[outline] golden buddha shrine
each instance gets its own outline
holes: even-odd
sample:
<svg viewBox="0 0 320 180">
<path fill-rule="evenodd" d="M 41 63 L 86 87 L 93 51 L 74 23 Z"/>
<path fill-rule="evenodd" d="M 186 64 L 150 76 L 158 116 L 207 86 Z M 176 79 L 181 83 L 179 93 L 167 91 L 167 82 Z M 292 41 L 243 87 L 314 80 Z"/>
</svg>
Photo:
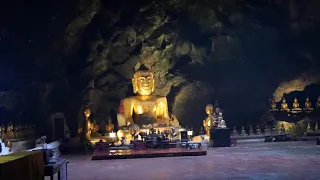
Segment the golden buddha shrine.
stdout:
<svg viewBox="0 0 320 180">
<path fill-rule="evenodd" d="M 179 122 L 173 114 L 171 119 L 168 110 L 167 98 L 165 97 L 154 96 L 153 94 L 155 87 L 155 80 L 154 75 L 151 71 L 144 69 L 146 70 L 138 70 L 134 75 L 132 79 L 133 92 L 138 95 L 126 98 L 122 100 L 121 105 L 122 107 L 120 111 L 122 115 L 118 115 L 118 121 L 120 132 L 117 133 L 119 138 L 124 135 L 126 136 L 130 136 L 135 133 L 142 132 L 148 133 L 149 129 L 154 128 L 158 131 L 162 132 L 165 130 L 169 130 L 174 127 L 175 128 L 179 128 Z"/>
<path fill-rule="evenodd" d="M 134 73 L 132 80 L 133 92 L 138 95 L 134 96 L 123 99 L 120 103 L 119 112 L 117 116 L 118 125 L 119 129 L 117 133 L 118 141 L 125 137 L 126 141 L 131 139 L 134 134 L 139 134 L 140 132 L 149 133 L 150 129 L 153 129 L 157 132 L 163 132 L 167 130 L 169 131 L 173 128 L 177 129 L 177 131 L 182 130 L 179 122 L 175 115 L 171 115 L 171 119 L 168 110 L 167 98 L 153 95 L 155 87 L 155 80 L 154 75 L 150 70 L 144 69 L 146 70 L 139 70 Z M 85 133 L 87 140 L 92 142 L 96 142 L 100 140 L 107 141 L 111 141 L 110 137 L 106 137 L 100 136 L 94 132 L 99 127 L 95 127 L 95 125 L 90 119 L 91 112 L 89 108 L 84 109 L 84 114 L 86 121 L 86 129 Z M 106 131 L 109 133 L 113 133 L 114 127 L 110 119 L 106 127 Z"/>
</svg>

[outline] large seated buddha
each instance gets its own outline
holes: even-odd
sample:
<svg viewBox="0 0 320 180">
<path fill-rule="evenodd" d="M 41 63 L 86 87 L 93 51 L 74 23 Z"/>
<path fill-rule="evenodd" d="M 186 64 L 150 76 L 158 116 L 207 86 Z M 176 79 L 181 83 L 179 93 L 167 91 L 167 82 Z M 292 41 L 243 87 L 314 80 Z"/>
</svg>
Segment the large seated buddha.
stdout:
<svg viewBox="0 0 320 180">
<path fill-rule="evenodd" d="M 149 125 L 161 127 L 165 127 L 169 125 L 170 118 L 168 112 L 168 108 L 167 101 L 166 97 L 160 97 L 152 95 L 154 91 L 155 85 L 155 80 L 154 75 L 150 70 L 144 69 L 145 70 L 140 70 L 135 73 L 132 79 L 133 91 L 137 95 L 123 99 L 123 109 L 124 121 L 123 125 L 129 126 L 139 126 L 139 128 L 143 128 Z"/>
</svg>

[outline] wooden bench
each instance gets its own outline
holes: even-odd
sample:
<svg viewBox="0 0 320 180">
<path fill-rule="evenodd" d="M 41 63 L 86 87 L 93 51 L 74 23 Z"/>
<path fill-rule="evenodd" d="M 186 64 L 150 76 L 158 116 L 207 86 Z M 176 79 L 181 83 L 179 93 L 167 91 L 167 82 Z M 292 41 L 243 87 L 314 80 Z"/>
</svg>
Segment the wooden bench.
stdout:
<svg viewBox="0 0 320 180">
<path fill-rule="evenodd" d="M 103 142 L 97 142 L 96 144 L 95 142 L 94 151 L 94 152 L 98 152 L 107 151 L 109 150 L 109 143 Z"/>
</svg>

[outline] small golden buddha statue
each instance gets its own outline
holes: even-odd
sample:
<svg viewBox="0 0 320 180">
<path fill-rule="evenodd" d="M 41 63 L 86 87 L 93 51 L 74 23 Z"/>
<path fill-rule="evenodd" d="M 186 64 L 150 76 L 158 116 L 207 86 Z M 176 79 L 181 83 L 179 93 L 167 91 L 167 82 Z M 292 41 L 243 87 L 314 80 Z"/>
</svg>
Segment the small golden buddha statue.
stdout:
<svg viewBox="0 0 320 180">
<path fill-rule="evenodd" d="M 304 110 L 307 111 L 313 111 L 314 109 L 313 110 L 312 105 L 309 99 L 309 97 L 306 98 L 305 106 Z"/>
<path fill-rule="evenodd" d="M 288 109 L 288 103 L 287 105 L 286 100 L 287 99 L 283 98 L 281 106 L 281 111 L 290 111 L 289 107 Z"/>
<path fill-rule="evenodd" d="M 9 139 L 13 139 L 14 138 L 13 125 L 11 124 L 10 123 L 7 127 L 7 136 Z"/>
<path fill-rule="evenodd" d="M 136 96 L 134 96 L 124 99 L 123 102 L 124 120 L 125 119 L 127 125 L 134 124 L 138 124 L 139 126 L 153 124 L 159 124 L 159 126 L 168 126 L 170 118 L 168 112 L 167 97 L 159 97 L 152 95 L 154 91 L 155 85 L 155 80 L 154 75 L 151 71 L 147 70 L 138 70 L 134 75 L 132 81 L 133 88 L 133 92 L 139 94 Z M 133 119 L 133 115 L 135 116 Z"/>
<path fill-rule="evenodd" d="M 93 127 L 93 126 L 89 118 L 91 114 L 91 112 L 89 108 L 85 108 L 84 113 L 86 123 L 85 130 L 85 135 L 87 139 L 90 139 L 91 138 L 91 134 Z"/>
<path fill-rule="evenodd" d="M 273 97 L 271 100 L 270 98 L 270 111 L 278 111 L 277 106 L 276 108 L 276 103 Z"/>
<path fill-rule="evenodd" d="M 302 109 L 301 110 L 300 105 L 297 98 L 295 97 L 293 104 L 293 108 L 292 111 L 301 111 Z"/>
<path fill-rule="evenodd" d="M 213 124 L 213 112 L 214 110 L 213 105 L 209 104 L 207 104 L 205 109 L 208 116 L 207 117 L 204 121 L 203 119 L 203 125 L 206 132 L 206 135 L 210 136 L 210 130 Z"/>
<path fill-rule="evenodd" d="M 92 124 L 92 128 L 91 135 L 93 133 L 97 133 L 99 129 L 99 126 L 95 120 L 94 120 Z"/>
<path fill-rule="evenodd" d="M 106 127 L 107 132 L 109 132 L 109 133 L 113 131 L 114 129 L 114 125 L 111 120 L 110 118 L 108 121 L 108 123 Z"/>
<path fill-rule="evenodd" d="M 5 130 L 5 126 L 2 124 L 0 128 L 1 133 L 0 136 L 1 137 L 4 139 L 6 139 L 7 138 Z"/>
</svg>

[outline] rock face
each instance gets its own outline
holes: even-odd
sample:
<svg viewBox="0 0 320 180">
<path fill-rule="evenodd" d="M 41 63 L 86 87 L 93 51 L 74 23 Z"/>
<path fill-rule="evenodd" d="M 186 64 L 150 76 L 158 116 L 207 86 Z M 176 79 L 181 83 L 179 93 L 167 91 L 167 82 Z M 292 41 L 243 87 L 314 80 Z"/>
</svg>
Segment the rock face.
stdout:
<svg viewBox="0 0 320 180">
<path fill-rule="evenodd" d="M 268 99 L 274 94 L 279 102 L 284 93 L 303 90 L 308 85 L 318 83 L 319 52 L 316 48 L 319 44 L 318 25 L 320 21 L 320 14 L 316 9 L 320 4 L 315 1 L 302 2 L 273 0 L 251 1 L 238 0 L 218 1 L 167 0 L 163 1 L 71 1 L 63 5 L 56 2 L 50 4 L 52 11 L 47 11 L 49 5 L 42 2 L 26 6 L 26 11 L 19 11 L 17 20 L 8 19 L 6 26 L 0 27 L 1 58 L 6 60 L 2 62 L 0 82 L 4 85 L 1 89 L 0 105 L 3 113 L 8 112 L 22 115 L 12 117 L 4 116 L 5 121 L 22 121 L 27 117 L 43 122 L 39 119 L 48 119 L 51 112 L 60 111 L 65 112 L 71 131 L 76 132 L 78 121 L 82 121 L 82 108 L 89 104 L 93 107 L 93 114 L 97 121 L 107 121 L 109 115 L 115 121 L 115 115 L 121 98 L 132 95 L 131 77 L 142 64 L 155 73 L 156 81 L 155 94 L 168 97 L 170 111 L 176 114 L 181 123 L 199 128 L 205 115 L 205 104 L 219 100 L 227 125 L 251 123 L 257 122 L 268 107 Z M 12 30 L 16 27 L 27 27 L 30 31 L 29 35 Z M 25 23 L 32 14 L 43 15 L 42 19 L 34 18 Z M 42 11 L 31 11 L 34 5 L 42 7 Z M 43 22 L 53 29 L 42 29 Z M 37 33 L 41 28 L 45 34 Z M 13 49 L 18 52 L 12 56 Z M 5 13 L 10 16 L 11 11 Z"/>
</svg>

